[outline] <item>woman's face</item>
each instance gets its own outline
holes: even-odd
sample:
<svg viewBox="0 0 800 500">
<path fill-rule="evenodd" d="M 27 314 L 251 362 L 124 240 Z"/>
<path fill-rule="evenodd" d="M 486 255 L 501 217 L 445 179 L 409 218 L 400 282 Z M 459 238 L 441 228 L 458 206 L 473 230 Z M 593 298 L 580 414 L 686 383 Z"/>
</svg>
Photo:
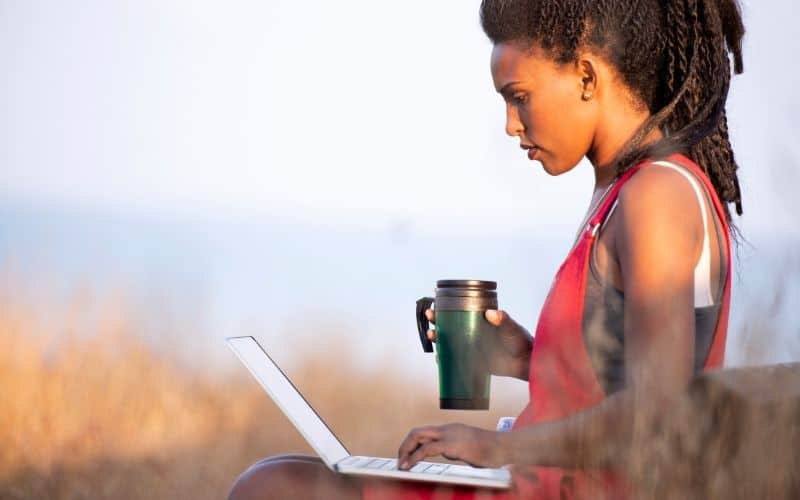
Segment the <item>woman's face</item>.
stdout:
<svg viewBox="0 0 800 500">
<path fill-rule="evenodd" d="M 506 103 L 506 132 L 513 137 L 518 137 L 522 148 L 528 150 L 528 158 L 541 162 L 545 171 L 552 175 L 558 175 L 570 170 L 585 156 L 592 146 L 594 139 L 596 119 L 596 107 L 582 97 L 585 92 L 592 92 L 592 82 L 577 63 L 559 64 L 545 55 L 544 51 L 537 49 L 532 51 L 513 44 L 502 43 L 494 46 L 491 61 L 491 70 L 495 87 Z"/>
</svg>

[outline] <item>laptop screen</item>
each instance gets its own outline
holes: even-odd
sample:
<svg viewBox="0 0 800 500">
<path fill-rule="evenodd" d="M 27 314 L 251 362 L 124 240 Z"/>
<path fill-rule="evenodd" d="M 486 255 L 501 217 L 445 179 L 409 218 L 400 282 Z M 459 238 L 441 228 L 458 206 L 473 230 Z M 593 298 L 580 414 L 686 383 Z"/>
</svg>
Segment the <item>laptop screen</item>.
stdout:
<svg viewBox="0 0 800 500">
<path fill-rule="evenodd" d="M 342 444 L 303 397 L 286 376 L 252 336 L 226 338 L 227 343 L 290 420 L 323 460 L 331 467 L 341 460 L 349 456 L 348 452 Z"/>
</svg>

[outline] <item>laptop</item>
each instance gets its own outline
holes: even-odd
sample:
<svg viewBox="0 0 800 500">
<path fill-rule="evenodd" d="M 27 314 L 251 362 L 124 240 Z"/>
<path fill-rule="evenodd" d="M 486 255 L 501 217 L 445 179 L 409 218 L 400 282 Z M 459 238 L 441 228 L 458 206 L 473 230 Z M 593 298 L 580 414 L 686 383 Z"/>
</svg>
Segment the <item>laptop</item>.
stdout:
<svg viewBox="0 0 800 500">
<path fill-rule="evenodd" d="M 387 458 L 352 455 L 330 429 L 283 372 L 252 336 L 228 337 L 226 342 L 329 468 L 338 473 L 403 480 L 464 485 L 484 488 L 503 489 L 509 488 L 511 484 L 510 472 L 504 468 L 494 469 L 478 468 L 465 465 L 428 462 L 420 462 L 409 470 L 398 470 L 397 458 Z"/>
</svg>

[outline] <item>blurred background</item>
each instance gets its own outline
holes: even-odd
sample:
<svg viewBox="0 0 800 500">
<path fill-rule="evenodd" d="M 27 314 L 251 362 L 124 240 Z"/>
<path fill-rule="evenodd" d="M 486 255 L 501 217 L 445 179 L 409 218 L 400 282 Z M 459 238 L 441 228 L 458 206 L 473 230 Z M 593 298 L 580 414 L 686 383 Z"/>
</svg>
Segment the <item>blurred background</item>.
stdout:
<svg viewBox="0 0 800 500">
<path fill-rule="evenodd" d="M 516 414 L 528 399 L 524 382 L 494 378 L 492 411 L 472 413 L 438 411 L 435 362 L 420 349 L 412 312 L 415 299 L 432 293 L 436 279 L 460 277 L 498 280 L 501 306 L 532 331 L 553 274 L 569 248 L 592 191 L 590 165 L 552 179 L 504 134 L 504 105 L 492 86 L 489 68 L 490 45 L 478 25 L 478 2 L 410 0 L 406 2 L 106 1 L 0 0 L 0 62 L 5 72 L 0 85 L 0 498 L 221 498 L 244 467 L 268 454 L 310 450 L 224 345 L 225 335 L 254 335 L 265 345 L 354 453 L 391 454 L 412 425 L 461 420 L 493 428 L 498 416 Z M 746 214 L 736 221 L 744 238 L 737 252 L 727 364 L 732 366 L 800 360 L 800 323 L 793 315 L 800 305 L 800 227 L 795 220 L 800 173 L 798 69 L 790 63 L 800 44 L 793 35 L 796 4 L 790 0 L 773 0 L 767 8 L 745 0 L 745 74 L 734 78 L 728 108 L 732 139 L 739 164 Z"/>
</svg>

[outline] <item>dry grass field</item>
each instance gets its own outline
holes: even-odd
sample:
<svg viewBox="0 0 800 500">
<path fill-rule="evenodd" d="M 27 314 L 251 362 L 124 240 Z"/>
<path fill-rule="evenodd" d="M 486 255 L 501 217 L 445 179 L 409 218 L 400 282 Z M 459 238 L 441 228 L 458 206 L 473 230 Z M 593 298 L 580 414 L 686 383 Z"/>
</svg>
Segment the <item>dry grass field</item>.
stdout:
<svg viewBox="0 0 800 500">
<path fill-rule="evenodd" d="M 0 499 L 143 499 L 166 498 L 223 499 L 235 477 L 250 464 L 269 454 L 312 451 L 242 366 L 236 370 L 203 372 L 179 362 L 177 354 L 154 347 L 136 332 L 141 322 L 123 306 L 99 307 L 86 300 L 78 300 L 58 312 L 43 315 L 41 305 L 4 292 L 0 299 Z M 393 455 L 404 434 L 416 424 L 459 420 L 492 428 L 498 416 L 517 414 L 520 406 L 495 404 L 491 412 L 439 412 L 434 385 L 421 389 L 395 375 L 359 369 L 341 347 L 332 356 L 330 344 L 304 346 L 303 363 L 293 368 L 293 378 L 350 449 L 356 452 Z M 359 388 L 355 391 L 345 382 L 358 380 Z"/>
<path fill-rule="evenodd" d="M 286 452 L 312 452 L 242 366 L 229 370 L 199 369 L 182 362 L 179 353 L 147 340 L 141 335 L 143 320 L 124 300 L 100 302 L 77 293 L 75 299 L 52 308 L 6 284 L 0 292 L 0 499 L 141 499 L 166 498 L 223 499 L 236 476 L 250 464 L 263 457 Z M 434 383 L 421 387 L 395 372 L 359 367 L 350 352 L 332 342 L 299 344 L 302 351 L 290 368 L 292 378 L 353 452 L 392 456 L 407 430 L 418 424 L 458 421 L 492 428 L 499 416 L 516 415 L 524 402 L 495 390 L 491 412 L 443 412 L 438 410 Z M 752 332 L 738 335 L 755 352 L 775 325 L 770 322 L 784 306 L 769 297 L 763 310 L 770 313 L 749 324 Z M 685 498 L 666 495 L 662 481 L 655 498 Z M 658 466 L 669 462 L 671 456 L 658 452 Z M 191 338 L 177 325 L 174 338 Z M 777 467 L 775 473 L 797 475 Z"/>
</svg>

